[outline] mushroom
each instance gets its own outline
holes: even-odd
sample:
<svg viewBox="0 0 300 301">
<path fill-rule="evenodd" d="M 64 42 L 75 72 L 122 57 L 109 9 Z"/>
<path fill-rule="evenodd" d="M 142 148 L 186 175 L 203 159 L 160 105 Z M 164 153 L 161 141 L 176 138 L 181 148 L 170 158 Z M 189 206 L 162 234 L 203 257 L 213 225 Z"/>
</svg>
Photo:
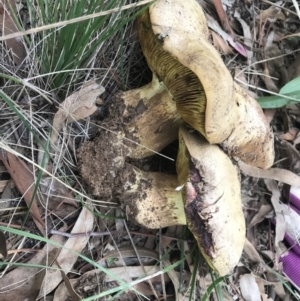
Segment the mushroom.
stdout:
<svg viewBox="0 0 300 301">
<path fill-rule="evenodd" d="M 216 145 L 210 145 L 198 132 L 189 130 L 185 127 L 180 127 L 179 134 L 179 149 L 177 161 L 177 172 L 180 185 L 183 185 L 182 192 L 185 213 L 188 227 L 193 234 L 197 242 L 201 252 L 210 266 L 221 276 L 228 275 L 237 264 L 241 256 L 245 240 L 245 221 L 242 209 L 241 199 L 240 184 L 238 173 L 238 169 L 232 163 L 228 156 Z"/>
<path fill-rule="evenodd" d="M 133 159 L 141 159 L 152 155 L 156 152 L 160 152 L 165 147 L 172 142 L 177 139 L 178 128 L 182 121 L 177 111 L 175 102 L 172 99 L 164 84 L 158 80 L 154 74 L 152 82 L 147 85 L 140 88 L 124 92 L 119 95 L 114 103 L 110 107 L 110 112 L 107 123 L 107 127 L 113 130 L 120 133 L 119 141 L 127 146 L 125 155 Z"/>
<path fill-rule="evenodd" d="M 80 160 L 81 175 L 93 190 L 93 194 L 100 196 L 102 201 L 119 201 L 128 219 L 136 224 L 149 229 L 156 229 L 176 225 L 187 225 L 195 237 L 201 252 L 211 267 L 221 276 L 230 273 L 240 259 L 245 237 L 245 223 L 241 205 L 240 190 L 237 169 L 231 162 L 228 156 L 216 145 L 211 145 L 193 129 L 192 133 L 183 126 L 179 131 L 179 151 L 177 161 L 177 175 L 173 175 L 156 172 L 143 171 L 121 159 L 122 151 L 116 157 L 109 155 L 114 148 L 118 137 L 106 135 L 101 136 L 103 146 L 96 153 L 89 149 L 89 144 L 80 149 L 78 156 Z M 86 154 L 94 154 L 88 158 Z M 118 162 L 124 162 L 121 166 Z M 183 188 L 178 191 L 178 187 Z"/>
<path fill-rule="evenodd" d="M 155 153 L 160 151 L 178 137 L 178 129 L 182 121 L 177 112 L 175 103 L 166 89 L 164 84 L 159 82 L 154 74 L 152 82 L 145 86 L 131 91 L 124 92 L 117 96 L 114 103 L 110 106 L 108 118 L 101 124 L 101 128 L 96 138 L 92 141 L 85 142 L 79 149 L 78 154 L 79 165 L 81 174 L 86 183 L 92 188 L 92 193 L 96 196 L 100 196 L 104 200 L 111 201 L 114 194 L 114 188 L 112 184 L 127 160 L 139 159 L 147 157 Z"/>
<path fill-rule="evenodd" d="M 261 109 L 255 99 L 252 98 L 235 83 L 218 53 L 209 41 L 209 33 L 204 14 L 199 4 L 195 0 L 177 1 L 157 0 L 149 9 L 141 14 L 137 19 L 139 39 L 149 66 L 159 79 L 163 81 L 175 100 L 178 112 L 187 123 L 202 134 L 211 144 L 221 144 L 231 156 L 238 157 L 246 163 L 263 168 L 269 168 L 273 163 L 274 157 L 273 134 Z"/>
<path fill-rule="evenodd" d="M 100 148 L 95 151 L 92 144 L 86 143 L 80 149 L 78 155 L 80 169 L 82 177 L 92 190 L 93 194 L 100 197 L 102 201 L 118 201 L 124 209 L 128 219 L 137 224 L 145 228 L 156 229 L 176 225 L 184 225 L 186 222 L 181 192 L 176 190 L 178 183 L 177 175 L 173 174 L 166 174 L 158 172 L 149 172 L 143 171 L 131 164 L 127 163 L 123 157 L 125 148 L 122 149 L 120 145 L 115 146 L 119 138 L 109 133 L 100 132 L 101 136 L 99 137 L 102 141 Z"/>
<path fill-rule="evenodd" d="M 186 219 L 183 206 L 181 192 L 176 189 L 178 186 L 178 180 L 176 175 L 172 174 L 166 174 L 159 172 L 145 172 L 127 163 L 120 174 L 121 179 L 122 191 L 120 197 L 128 219 L 141 226 L 150 229 L 157 229 L 177 225 L 186 225 Z"/>
</svg>

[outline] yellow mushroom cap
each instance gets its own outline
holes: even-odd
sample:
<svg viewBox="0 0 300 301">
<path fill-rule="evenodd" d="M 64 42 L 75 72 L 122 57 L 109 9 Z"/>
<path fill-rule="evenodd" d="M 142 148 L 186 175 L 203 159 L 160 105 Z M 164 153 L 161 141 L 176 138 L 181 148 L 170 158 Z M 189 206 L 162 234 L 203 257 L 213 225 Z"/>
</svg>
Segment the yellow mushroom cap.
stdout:
<svg viewBox="0 0 300 301">
<path fill-rule="evenodd" d="M 196 74 L 205 90 L 206 100 L 205 123 L 205 136 L 210 143 L 221 143 L 228 137 L 235 123 L 236 117 L 233 95 L 234 91 L 232 78 L 216 49 L 212 46 L 208 39 L 209 33 L 204 13 L 199 5 L 196 1 L 192 0 L 180 1 L 182 0 L 174 0 L 170 1 L 158 0 L 149 9 L 150 18 L 154 34 L 159 37 L 163 37 L 167 32 L 167 36 L 163 40 L 162 46 L 164 50 L 174 57 L 183 65 Z M 197 129 L 193 124 L 191 120 L 184 120 Z"/>
<path fill-rule="evenodd" d="M 164 82 L 176 102 L 177 109 L 183 120 L 199 132 L 212 144 L 223 144 L 230 154 L 241 159 L 246 163 L 262 168 L 268 168 L 273 164 L 274 158 L 273 134 L 261 109 L 254 98 L 252 98 L 235 83 L 217 51 L 211 44 L 208 38 L 208 29 L 203 11 L 198 3 L 194 0 L 174 0 L 170 1 L 164 0 L 158 0 L 146 11 L 138 17 L 138 28 L 140 41 L 145 56 L 151 69 Z"/>
<path fill-rule="evenodd" d="M 197 241 L 201 252 L 207 260 L 208 264 L 222 276 L 230 273 L 237 264 L 241 256 L 245 239 L 245 222 L 241 202 L 240 182 L 239 181 L 237 168 L 232 163 L 228 156 L 216 145 L 211 145 L 195 131 L 191 132 L 185 127 L 180 127 L 179 134 L 179 151 L 177 161 L 177 172 L 180 185 L 185 185 L 182 191 L 187 224 Z"/>
</svg>

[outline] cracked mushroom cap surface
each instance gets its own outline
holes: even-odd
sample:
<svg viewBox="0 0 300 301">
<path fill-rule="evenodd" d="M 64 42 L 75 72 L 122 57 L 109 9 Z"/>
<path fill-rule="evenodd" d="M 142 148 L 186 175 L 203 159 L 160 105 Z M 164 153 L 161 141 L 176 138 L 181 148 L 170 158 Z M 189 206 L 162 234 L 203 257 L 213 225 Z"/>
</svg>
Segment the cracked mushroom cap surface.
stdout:
<svg viewBox="0 0 300 301">
<path fill-rule="evenodd" d="M 179 151 L 177 161 L 177 169 L 179 184 L 184 185 L 182 192 L 187 222 L 188 227 L 193 234 L 197 242 L 201 252 L 210 266 L 221 276 L 231 273 L 233 269 L 239 261 L 241 256 L 245 240 L 245 221 L 242 209 L 241 199 L 240 184 L 237 168 L 232 163 L 228 156 L 216 145 L 211 145 L 195 131 L 191 132 L 185 127 L 181 127 L 179 131 Z"/>
<path fill-rule="evenodd" d="M 204 14 L 199 4 L 194 0 L 158 0 L 146 11 L 138 17 L 138 30 L 140 42 L 145 56 L 151 69 L 165 84 L 175 100 L 177 109 L 183 120 L 199 132 L 212 144 L 224 143 L 232 156 L 238 157 L 246 163 L 262 168 L 269 168 L 273 163 L 274 157 L 273 134 L 261 109 L 254 98 L 252 98 L 235 83 L 217 51 L 211 44 L 208 38 L 209 33 Z"/>
</svg>

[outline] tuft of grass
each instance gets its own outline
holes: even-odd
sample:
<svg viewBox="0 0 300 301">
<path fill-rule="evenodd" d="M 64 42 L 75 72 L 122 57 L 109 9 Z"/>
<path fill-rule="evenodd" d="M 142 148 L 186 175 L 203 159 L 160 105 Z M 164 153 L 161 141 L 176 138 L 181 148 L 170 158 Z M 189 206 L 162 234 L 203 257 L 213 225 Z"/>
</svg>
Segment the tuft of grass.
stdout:
<svg viewBox="0 0 300 301">
<path fill-rule="evenodd" d="M 56 1 L 48 0 L 38 0 L 35 5 L 32 1 L 27 0 L 27 4 L 30 12 L 32 23 L 36 22 L 38 26 L 44 26 L 58 22 L 71 20 L 69 24 L 56 28 L 49 29 L 37 34 L 36 39 L 38 61 L 43 74 L 49 74 L 47 84 L 53 89 L 58 89 L 67 84 L 76 82 L 79 78 L 83 76 L 84 72 L 77 69 L 83 69 L 90 66 L 105 41 L 114 35 L 119 37 L 121 42 L 123 28 L 129 22 L 136 18 L 139 13 L 147 8 L 149 4 L 138 10 L 136 9 L 137 1 L 130 9 L 124 10 L 120 9 L 126 4 L 127 0 L 114 0 L 106 1 L 102 0 L 96 1 L 92 0 L 88 1 L 84 0 L 60 0 Z M 75 23 L 71 22 L 76 18 L 89 15 L 117 9 L 116 12 L 85 20 Z"/>
</svg>

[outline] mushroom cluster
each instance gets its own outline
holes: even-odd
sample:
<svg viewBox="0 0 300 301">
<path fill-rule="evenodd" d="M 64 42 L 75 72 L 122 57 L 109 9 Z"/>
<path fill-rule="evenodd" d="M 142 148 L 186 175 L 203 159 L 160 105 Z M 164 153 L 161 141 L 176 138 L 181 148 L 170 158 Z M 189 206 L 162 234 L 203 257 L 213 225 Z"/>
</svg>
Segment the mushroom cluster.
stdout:
<svg viewBox="0 0 300 301">
<path fill-rule="evenodd" d="M 96 140 L 83 144 L 78 155 L 82 176 L 93 189 L 93 193 L 105 200 L 118 200 L 123 204 L 129 219 L 144 227 L 157 228 L 173 225 L 186 224 L 195 237 L 201 252 L 211 267 L 221 276 L 230 273 L 239 260 L 243 249 L 245 237 L 245 223 L 242 208 L 238 170 L 234 162 L 238 160 L 262 168 L 271 167 L 274 159 L 273 134 L 258 103 L 235 83 L 220 56 L 209 41 L 209 33 L 204 14 L 199 4 L 194 0 L 158 0 L 137 18 L 138 33 L 143 52 L 153 73 L 153 81 L 147 86 L 123 93 L 110 109 L 110 115 L 105 124 L 111 131 L 102 130 Z M 176 165 L 177 175 L 141 171 L 129 162 L 133 159 L 141 159 L 161 150 L 177 137 L 179 141 L 179 147 Z M 87 160 L 87 152 L 92 154 Z"/>
</svg>

